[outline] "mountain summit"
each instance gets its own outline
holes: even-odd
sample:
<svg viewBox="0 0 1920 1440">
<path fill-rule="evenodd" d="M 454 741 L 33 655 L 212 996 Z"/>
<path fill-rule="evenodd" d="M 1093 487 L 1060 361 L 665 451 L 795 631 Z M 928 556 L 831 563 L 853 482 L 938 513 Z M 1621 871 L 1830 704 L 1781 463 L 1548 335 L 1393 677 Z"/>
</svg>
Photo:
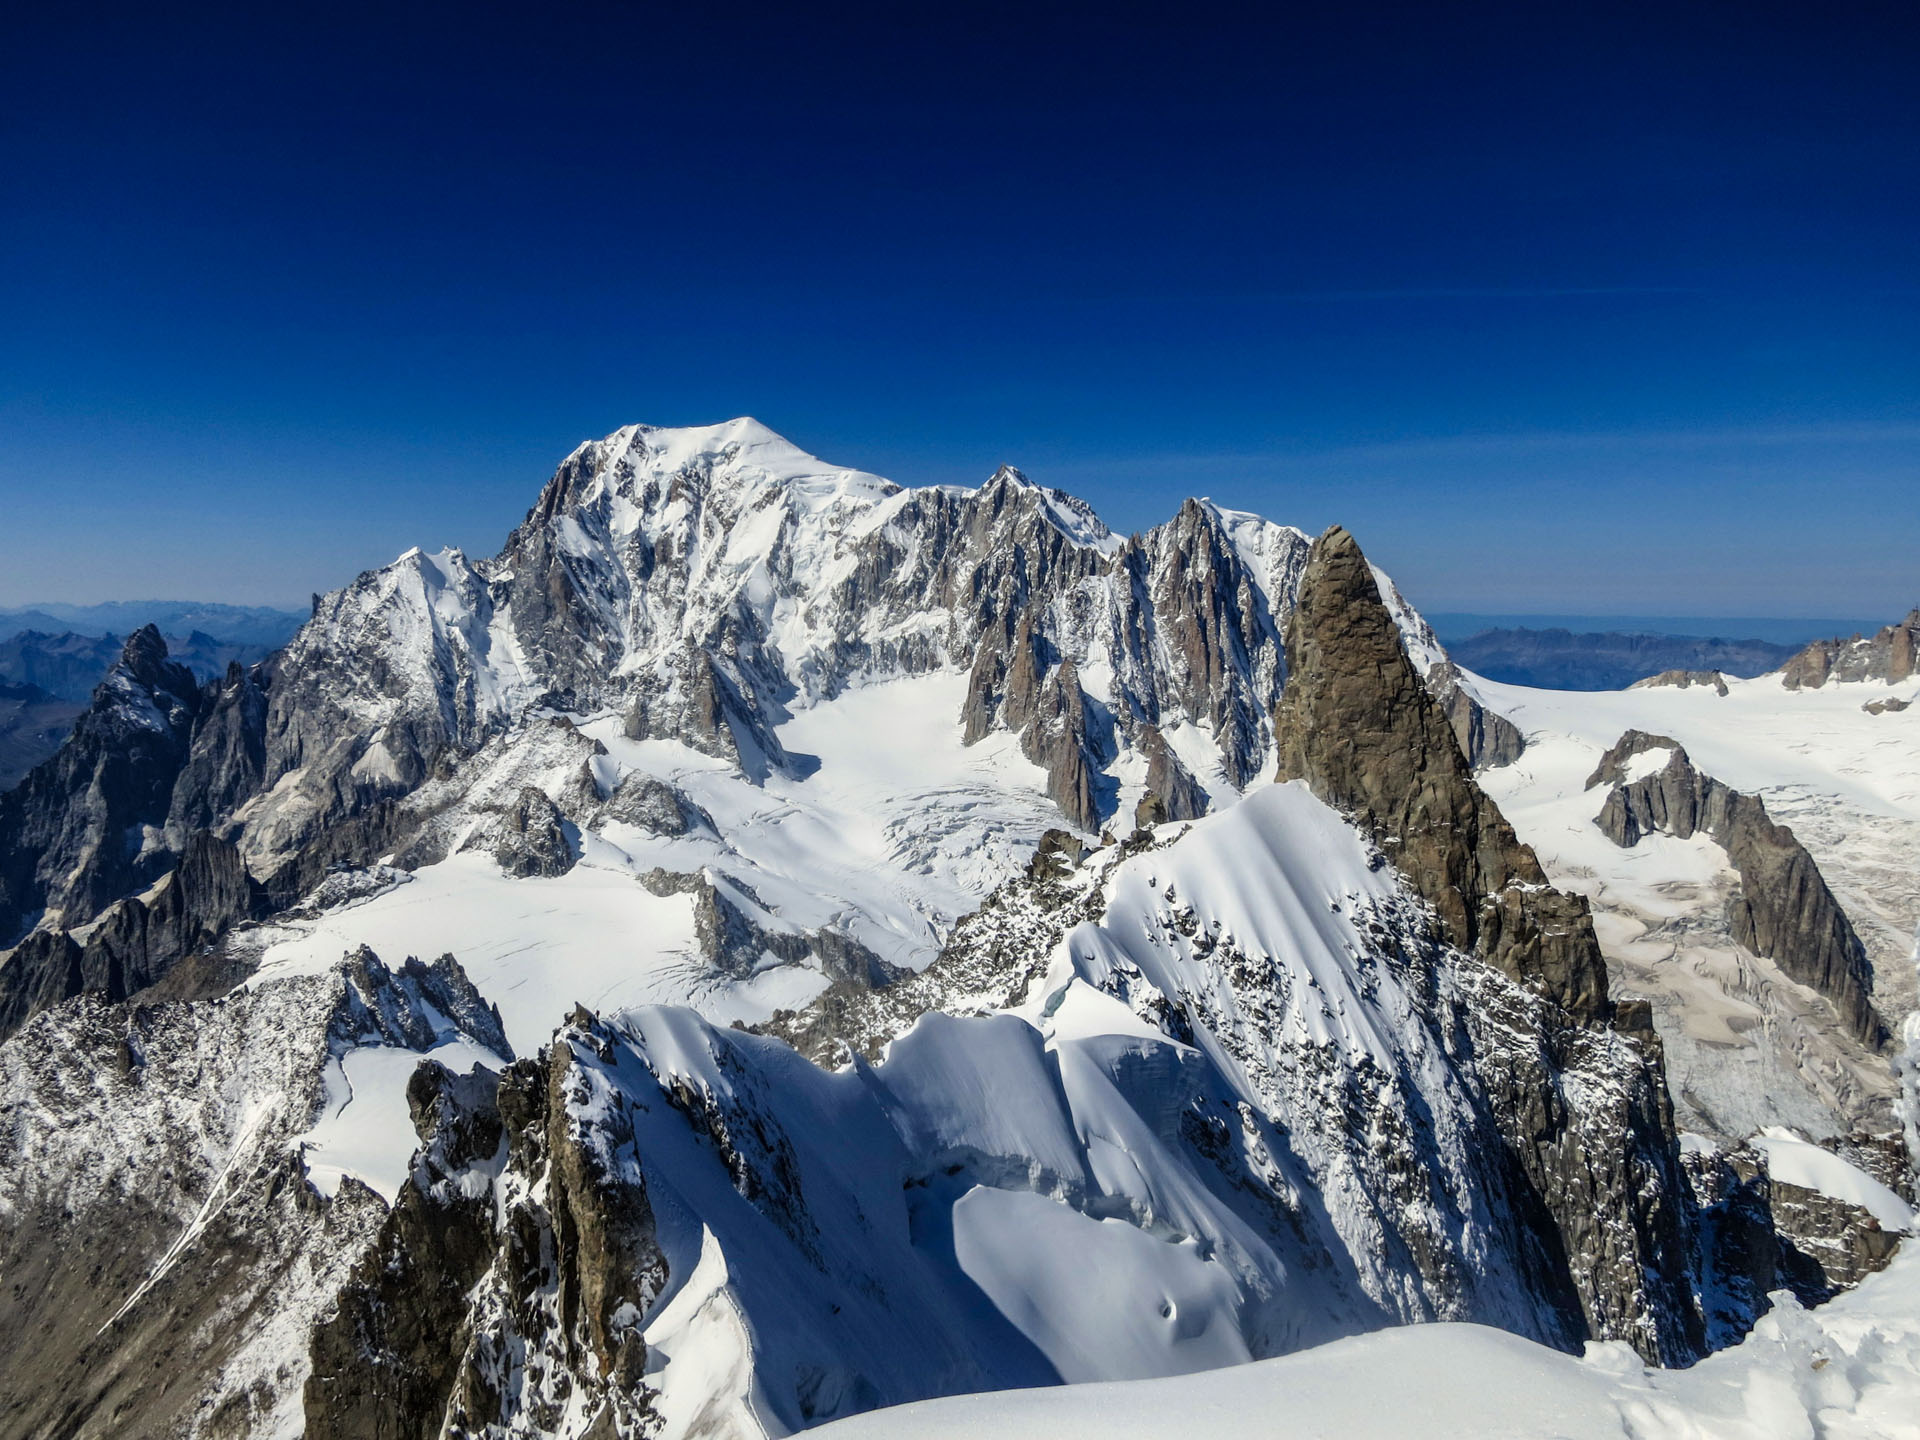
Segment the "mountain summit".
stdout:
<svg viewBox="0 0 1920 1440">
<path fill-rule="evenodd" d="M 1811 1305 L 1885 1264 L 1906 1203 L 1878 1180 L 1873 1136 L 1821 1157 L 1681 1138 L 1653 1005 L 1616 985 L 1601 946 L 1609 887 L 1545 864 L 1488 791 L 1593 768 L 1593 754 L 1495 714 L 1469 675 L 1344 529 L 1319 537 L 1193 498 L 1144 535 L 1116 537 L 1086 505 L 1003 466 L 978 487 L 909 488 L 821 462 L 745 418 L 701 429 L 624 428 L 569 455 L 494 557 L 412 550 L 324 598 L 282 652 L 202 685 L 143 631 L 62 750 L 0 801 L 0 919 L 17 942 L 0 965 L 0 1320 L 23 1361 L 0 1378 L 0 1440 L 19 1433 L 677 1439 L 786 1433 L 884 1405 L 973 1390 L 1173 1375 L 1282 1354 L 1392 1324 L 1465 1319 L 1568 1353 L 1607 1339 L 1670 1366 L 1739 1340 L 1784 1290 Z M 1748 704 L 1746 691 L 1623 691 L 1622 707 Z M 1616 864 L 1595 795 L 1560 828 Z M 1904 713 L 1774 686 L 1885 729 Z M 1636 837 L 1635 865 L 1673 866 L 1665 833 Z M 1859 942 L 1851 984 L 1877 979 Z"/>
</svg>

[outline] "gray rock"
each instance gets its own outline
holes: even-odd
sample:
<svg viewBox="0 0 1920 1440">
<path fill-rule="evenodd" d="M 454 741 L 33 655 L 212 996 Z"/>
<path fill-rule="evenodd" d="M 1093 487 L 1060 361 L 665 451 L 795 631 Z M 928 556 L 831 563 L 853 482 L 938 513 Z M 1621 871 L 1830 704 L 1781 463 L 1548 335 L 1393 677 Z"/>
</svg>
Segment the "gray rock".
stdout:
<svg viewBox="0 0 1920 1440">
<path fill-rule="evenodd" d="M 555 877 L 569 872 L 578 861 L 577 830 L 545 793 L 534 786 L 523 786 L 511 805 L 475 830 L 461 848 L 468 851 L 481 850 L 491 854 L 505 873 L 522 878 L 533 876 Z"/>
<path fill-rule="evenodd" d="M 374 1250 L 356 1270 L 336 1314 L 314 1332 L 313 1373 L 305 1392 L 306 1433 L 315 1440 L 550 1432 L 570 1410 L 591 1417 L 586 1434 L 625 1439 L 657 1430 L 640 1324 L 671 1278 L 639 1168 L 619 1162 L 630 1150 L 632 1135 L 588 1130 L 567 1103 L 581 1081 L 578 1071 L 613 1057 L 611 1035 L 582 1011 L 539 1057 L 508 1068 L 493 1095 L 423 1069 L 408 1090 L 424 1148 Z M 460 1183 L 467 1174 L 491 1181 L 503 1164 L 516 1183 L 499 1189 Z M 605 1118 L 616 1131 L 625 1117 L 617 1110 Z M 508 1197 L 496 1219 L 496 1194 Z"/>
<path fill-rule="evenodd" d="M 1713 688 L 1719 696 L 1725 697 L 1729 692 L 1724 675 L 1719 670 L 1669 669 L 1633 682 L 1629 689 L 1655 688 L 1676 688 L 1685 689 L 1697 686 Z"/>
<path fill-rule="evenodd" d="M 1772 823 L 1762 800 L 1736 791 L 1694 768 L 1686 751 L 1670 738 L 1630 729 L 1603 757 L 1587 785 L 1613 784 L 1596 823 L 1617 846 L 1632 847 L 1645 834 L 1658 832 L 1684 839 L 1704 833 L 1722 847 L 1741 882 L 1729 900 L 1727 914 L 1735 943 L 1778 962 L 1788 975 L 1824 995 L 1856 1036 L 1873 1048 L 1886 1043 L 1886 1026 L 1871 1004 L 1872 968 L 1861 941 L 1810 854 L 1788 828 Z M 1628 758 L 1667 749 L 1671 757 L 1658 772 L 1624 784 Z"/>
<path fill-rule="evenodd" d="M 93 928 L 83 946 L 76 946 L 63 931 L 41 932 L 22 945 L 0 970 L 0 1039 L 14 1032 L 35 1013 L 83 992 L 98 993 L 113 1001 L 125 1000 L 161 982 L 181 959 L 212 947 L 234 924 L 261 916 L 266 910 L 265 890 L 250 878 L 234 846 L 201 830 L 190 837 L 176 867 L 147 900 L 132 897 L 112 905 Z"/>
<path fill-rule="evenodd" d="M 685 835 L 698 825 L 711 831 L 715 828 L 712 819 L 686 795 L 670 784 L 654 777 L 635 772 L 624 777 L 615 791 L 604 803 L 601 812 L 604 819 L 629 824 L 653 834 L 674 837 Z"/>
<path fill-rule="evenodd" d="M 1788 689 L 1821 688 L 1828 680 L 1851 681 L 1877 679 L 1897 683 L 1912 677 L 1920 668 L 1920 607 L 1916 607 L 1905 619 L 1883 628 L 1870 638 L 1859 635 L 1812 642 L 1780 667 L 1784 683 Z"/>
<path fill-rule="evenodd" d="M 1165 822 L 1197 819 L 1209 809 L 1207 795 L 1155 726 L 1142 728 L 1140 746 L 1148 761 L 1145 795 L 1136 807 L 1135 824 L 1139 826 Z"/>
<path fill-rule="evenodd" d="M 62 750 L 33 770 L 18 787 L 0 796 L 0 942 L 11 942 L 50 910 L 68 927 L 89 921 L 115 900 L 143 888 L 171 868 L 173 855 L 143 838 L 164 825 L 172 789 L 186 757 L 203 700 L 192 673 L 170 661 L 160 633 L 151 627 L 134 633 Z"/>
<path fill-rule="evenodd" d="M 1578 1017 L 1603 1018 L 1609 1012 L 1605 968 L 1584 899 L 1550 890 L 1535 856 L 1476 784 L 1449 721 L 1413 670 L 1363 555 L 1347 531 L 1334 526 L 1316 542 L 1287 631 L 1289 682 L 1274 715 L 1279 780 L 1304 779 L 1317 796 L 1346 813 L 1383 848 L 1436 912 L 1454 944 L 1477 953 Z"/>
<path fill-rule="evenodd" d="M 1476 771 L 1510 764 L 1519 759 L 1525 748 L 1524 734 L 1510 720 L 1486 708 L 1462 682 L 1458 667 L 1450 661 L 1431 668 L 1426 678 L 1426 687 L 1441 706 L 1451 725 L 1458 745 L 1470 768 Z"/>
</svg>

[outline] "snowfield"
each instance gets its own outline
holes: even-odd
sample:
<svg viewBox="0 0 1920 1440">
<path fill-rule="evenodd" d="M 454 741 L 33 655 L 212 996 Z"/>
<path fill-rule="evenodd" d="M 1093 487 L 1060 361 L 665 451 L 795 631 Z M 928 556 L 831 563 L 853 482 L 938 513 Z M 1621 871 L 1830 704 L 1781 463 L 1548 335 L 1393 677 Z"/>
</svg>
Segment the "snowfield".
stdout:
<svg viewBox="0 0 1920 1440">
<path fill-rule="evenodd" d="M 917 1403 L 837 1422 L 815 1431 L 820 1440 L 1150 1440 L 1189 1435 L 1221 1440 L 1704 1440 L 1907 1440 L 1920 1433 L 1920 1252 L 1907 1249 L 1884 1272 L 1816 1310 L 1804 1310 L 1784 1291 L 1747 1340 L 1684 1371 L 1646 1369 L 1624 1344 L 1593 1345 L 1578 1359 L 1481 1325 L 1437 1324 L 1387 1330 L 1252 1364 L 1183 1377 L 974 1395 Z"/>
<path fill-rule="evenodd" d="M 1703 835 L 1684 841 L 1655 833 L 1622 850 L 1594 824 L 1609 787 L 1585 788 L 1600 756 L 1630 728 L 1671 738 L 1686 749 L 1697 770 L 1764 800 L 1774 821 L 1789 825 L 1811 853 L 1865 945 L 1875 971 L 1874 1003 L 1895 1030 L 1915 1006 L 1915 974 L 1907 959 L 1920 912 L 1920 708 L 1874 715 L 1863 708 L 1870 701 L 1915 694 L 1915 683 L 1832 682 L 1818 689 L 1788 690 L 1774 673 L 1749 680 L 1729 678 L 1724 698 L 1710 686 L 1636 688 L 1612 692 L 1554 692 L 1473 679 L 1478 694 L 1526 733 L 1526 750 L 1514 764 L 1484 772 L 1479 779 L 1558 886 L 1588 895 L 1618 993 L 1652 997 L 1682 1125 L 1733 1141 L 1777 1125 L 1822 1138 L 1854 1125 L 1883 1131 L 1892 1125 L 1893 1078 L 1884 1060 L 1853 1042 L 1818 996 L 1731 942 L 1722 911 L 1735 877 L 1722 850 Z M 1659 750 L 1633 760 L 1629 775 L 1643 773 L 1671 752 Z"/>
</svg>

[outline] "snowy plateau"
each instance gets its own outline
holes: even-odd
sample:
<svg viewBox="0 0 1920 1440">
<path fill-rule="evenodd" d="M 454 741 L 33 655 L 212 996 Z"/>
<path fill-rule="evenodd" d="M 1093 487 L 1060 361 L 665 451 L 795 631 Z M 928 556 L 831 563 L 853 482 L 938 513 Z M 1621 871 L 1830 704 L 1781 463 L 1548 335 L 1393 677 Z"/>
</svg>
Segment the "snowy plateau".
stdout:
<svg viewBox="0 0 1920 1440">
<path fill-rule="evenodd" d="M 817 460 L 747 419 L 687 430 L 629 426 L 568 456 L 496 557 L 412 551 L 325 597 L 283 651 L 203 685 L 140 632 L 66 743 L 0 805 L 0 1436 L 412 1437 L 1105 1436 L 1920 1436 L 1920 1253 L 1910 1251 L 1920 1056 L 1920 617 L 1752 680 L 1678 672 L 1614 693 L 1497 685 L 1455 666 L 1409 601 L 1339 528 L 1319 537 L 1196 499 L 1144 535 L 1114 535 L 1084 503 L 1004 468 L 979 487 L 906 488 Z"/>
</svg>

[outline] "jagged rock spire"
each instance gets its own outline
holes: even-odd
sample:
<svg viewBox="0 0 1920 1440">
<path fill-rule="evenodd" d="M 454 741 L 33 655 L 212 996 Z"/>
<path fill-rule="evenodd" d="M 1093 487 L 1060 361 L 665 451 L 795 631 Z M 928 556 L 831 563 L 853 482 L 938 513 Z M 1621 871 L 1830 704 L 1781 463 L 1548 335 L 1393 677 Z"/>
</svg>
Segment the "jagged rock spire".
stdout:
<svg viewBox="0 0 1920 1440">
<path fill-rule="evenodd" d="M 1304 779 L 1317 796 L 1351 816 L 1383 849 L 1438 914 L 1450 938 L 1579 1016 L 1597 1018 L 1610 1013 L 1605 969 L 1585 900 L 1550 889 L 1536 858 L 1476 783 L 1450 722 L 1415 674 L 1362 550 L 1345 529 L 1335 525 L 1314 543 L 1285 635 L 1288 684 L 1275 710 L 1277 780 Z"/>
</svg>

